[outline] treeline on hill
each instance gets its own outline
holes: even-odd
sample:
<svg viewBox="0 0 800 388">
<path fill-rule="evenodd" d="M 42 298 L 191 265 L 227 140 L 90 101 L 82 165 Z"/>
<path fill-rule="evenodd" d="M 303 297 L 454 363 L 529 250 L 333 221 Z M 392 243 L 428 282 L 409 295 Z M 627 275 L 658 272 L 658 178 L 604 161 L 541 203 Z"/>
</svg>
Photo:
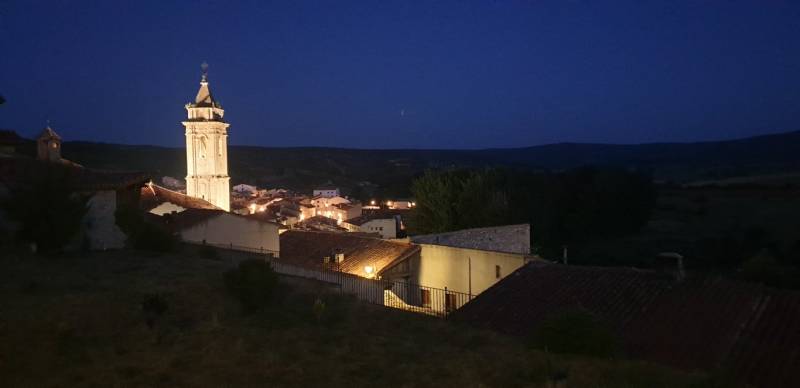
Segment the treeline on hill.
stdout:
<svg viewBox="0 0 800 388">
<path fill-rule="evenodd" d="M 648 220 L 655 205 L 656 195 L 650 175 L 619 169 L 603 169 L 586 167 L 563 172 L 541 173 L 511 169 L 456 170 L 439 172 L 429 171 L 413 182 L 412 190 L 417 206 L 409 226 L 413 233 L 436 233 L 468 228 L 524 223 L 530 223 L 532 227 L 532 245 L 543 257 L 560 257 L 564 247 L 590 240 L 622 235 L 638 231 Z"/>
</svg>

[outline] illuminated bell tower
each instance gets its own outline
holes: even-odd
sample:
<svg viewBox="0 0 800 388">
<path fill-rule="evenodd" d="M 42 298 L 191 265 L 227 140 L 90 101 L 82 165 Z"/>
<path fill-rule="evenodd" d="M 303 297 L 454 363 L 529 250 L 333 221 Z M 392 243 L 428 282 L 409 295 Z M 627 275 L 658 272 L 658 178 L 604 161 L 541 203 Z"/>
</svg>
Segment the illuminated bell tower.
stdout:
<svg viewBox="0 0 800 388">
<path fill-rule="evenodd" d="M 227 131 L 229 124 L 223 120 L 224 111 L 220 104 L 215 101 L 209 89 L 207 71 L 208 65 L 203 62 L 200 88 L 194 102 L 185 105 L 188 115 L 187 120 L 182 122 L 185 128 L 187 164 L 186 188 L 188 196 L 203 199 L 226 211 L 230 211 L 230 178 L 228 174 L 227 151 L 228 136 Z"/>
</svg>

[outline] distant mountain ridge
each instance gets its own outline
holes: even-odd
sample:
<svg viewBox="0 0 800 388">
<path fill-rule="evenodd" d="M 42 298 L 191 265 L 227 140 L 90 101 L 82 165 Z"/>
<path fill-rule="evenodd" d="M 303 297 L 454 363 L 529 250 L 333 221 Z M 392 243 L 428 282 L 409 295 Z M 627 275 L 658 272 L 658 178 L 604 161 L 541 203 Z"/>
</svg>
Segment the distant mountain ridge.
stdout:
<svg viewBox="0 0 800 388">
<path fill-rule="evenodd" d="M 233 183 L 246 182 L 268 187 L 283 186 L 304 189 L 329 182 L 346 187 L 373 183 L 392 192 L 406 190 L 410 179 L 428 169 L 456 167 L 503 166 L 545 170 L 558 170 L 591 165 L 634 168 L 651 172 L 655 179 L 682 182 L 697 180 L 800 171 L 800 131 L 795 131 L 732 140 L 689 143 L 652 143 L 629 145 L 578 143 L 561 143 L 518 148 L 466 150 L 390 149 L 381 150 L 316 147 L 276 147 L 230 146 L 229 161 Z M 64 156 L 90 167 L 129 170 L 146 170 L 158 176 L 166 175 L 182 178 L 185 174 L 185 149 L 143 145 L 125 145 L 74 141 L 63 144 Z"/>
</svg>

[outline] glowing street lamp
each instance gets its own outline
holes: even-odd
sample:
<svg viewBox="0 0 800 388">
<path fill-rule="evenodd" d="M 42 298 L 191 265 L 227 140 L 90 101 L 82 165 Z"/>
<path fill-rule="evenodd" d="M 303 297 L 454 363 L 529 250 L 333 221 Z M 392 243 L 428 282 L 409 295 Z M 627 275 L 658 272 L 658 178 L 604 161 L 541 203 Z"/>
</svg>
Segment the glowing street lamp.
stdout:
<svg viewBox="0 0 800 388">
<path fill-rule="evenodd" d="M 372 266 L 366 266 L 365 265 L 364 270 L 367 275 L 367 277 L 371 277 L 374 276 L 374 267 Z"/>
</svg>

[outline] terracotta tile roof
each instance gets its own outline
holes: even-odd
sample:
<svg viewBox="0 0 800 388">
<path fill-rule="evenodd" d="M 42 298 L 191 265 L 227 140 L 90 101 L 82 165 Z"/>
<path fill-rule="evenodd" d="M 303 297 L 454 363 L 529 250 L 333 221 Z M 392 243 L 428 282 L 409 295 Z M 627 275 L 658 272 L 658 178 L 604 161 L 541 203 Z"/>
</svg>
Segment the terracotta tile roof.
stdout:
<svg viewBox="0 0 800 388">
<path fill-rule="evenodd" d="M 394 219 L 395 217 L 394 215 L 383 213 L 369 213 L 367 214 L 363 214 L 360 216 L 349 219 L 345 221 L 350 224 L 359 226 L 371 220 L 380 219 Z"/>
<path fill-rule="evenodd" d="M 509 225 L 470 229 L 434 234 L 412 236 L 411 241 L 416 243 L 440 245 L 454 247 L 511 253 L 531 254 L 530 239 L 530 224 L 518 224 L 516 225 Z"/>
<path fill-rule="evenodd" d="M 622 329 L 632 317 L 632 312 L 641 310 L 647 305 L 670 284 L 671 280 L 654 272 L 620 268 L 607 268 L 564 266 L 540 262 L 532 262 L 511 274 L 481 294 L 472 302 L 462 308 L 458 313 L 461 318 L 511 334 L 528 335 L 540 321 L 563 310 L 579 308 L 588 310 L 618 330 Z"/>
<path fill-rule="evenodd" d="M 291 264 L 314 268 L 323 268 L 323 257 L 329 256 L 333 257 L 335 253 L 344 253 L 344 259 L 340 266 L 341 271 L 361 276 L 365 275 L 364 266 L 372 266 L 377 273 L 394 263 L 418 253 L 420 248 L 412 244 L 388 241 L 377 238 L 363 237 L 345 233 L 338 233 L 290 230 L 281 234 L 280 241 L 281 259 Z"/>
<path fill-rule="evenodd" d="M 314 216 L 299 222 L 294 225 L 296 229 L 320 231 L 343 233 L 348 233 L 348 230 L 338 225 L 337 220 L 322 216 Z"/>
<path fill-rule="evenodd" d="M 170 190 L 154 184 L 149 184 L 141 188 L 140 204 L 140 208 L 146 211 L 151 210 L 163 203 L 169 202 L 187 209 L 199 209 L 220 210 L 218 207 L 204 200 L 188 196 L 185 194 Z"/>
<path fill-rule="evenodd" d="M 800 293 L 776 290 L 753 284 L 713 277 L 691 276 L 679 283 L 665 273 L 622 268 L 585 267 L 533 262 L 519 269 L 484 292 L 457 312 L 456 319 L 515 335 L 525 336 L 533 332 L 546 317 L 571 309 L 580 308 L 594 315 L 617 332 L 628 355 L 681 368 L 710 370 L 723 366 L 748 384 L 761 387 L 800 386 L 800 331 Z"/>
<path fill-rule="evenodd" d="M 754 313 L 756 319 L 744 329 L 732 352 L 727 365 L 738 379 L 763 387 L 779 387 L 800 386 L 800 379 L 797 375 L 800 368 L 800 293 L 787 291 L 772 291 L 765 298 Z"/>
</svg>

